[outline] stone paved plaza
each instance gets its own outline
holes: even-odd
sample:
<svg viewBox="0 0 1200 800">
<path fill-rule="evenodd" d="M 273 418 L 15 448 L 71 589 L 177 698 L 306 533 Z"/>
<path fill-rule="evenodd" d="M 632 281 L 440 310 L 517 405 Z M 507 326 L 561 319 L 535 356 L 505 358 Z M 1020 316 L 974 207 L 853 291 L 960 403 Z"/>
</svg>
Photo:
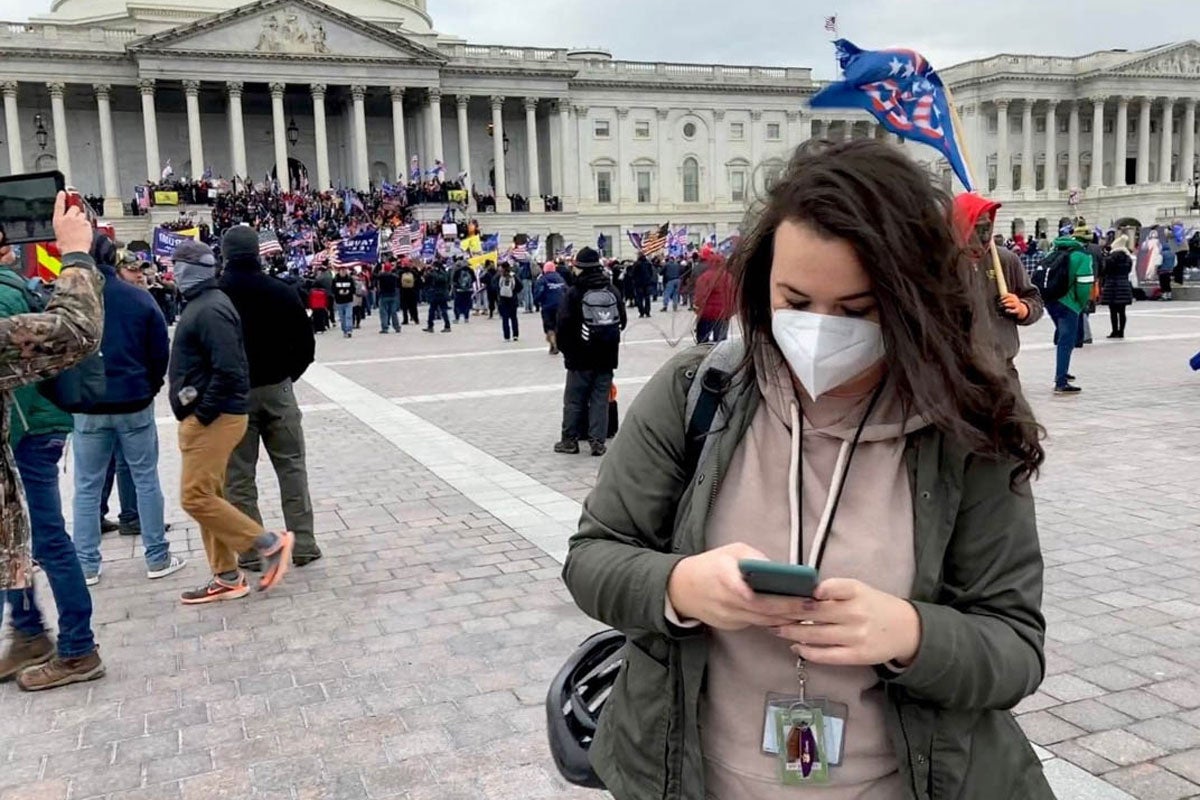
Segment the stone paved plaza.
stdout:
<svg viewBox="0 0 1200 800">
<path fill-rule="evenodd" d="M 378 335 L 374 316 L 351 341 L 331 332 L 318 340 L 318 361 L 298 390 L 305 409 L 313 497 L 325 559 L 290 575 L 272 595 L 198 609 L 179 606 L 177 592 L 206 578 L 198 531 L 178 508 L 178 462 L 174 424 L 161 401 L 162 472 L 174 547 L 191 560 L 186 570 L 162 581 L 147 581 L 138 546 L 113 534 L 104 544 L 105 572 L 94 592 L 96 629 L 109 675 L 101 681 L 32 696 L 0 685 L 0 800 L 352 799 L 583 798 L 597 794 L 566 787 L 557 777 L 545 744 L 543 703 L 547 681 L 574 646 L 598 625 L 576 611 L 559 579 L 559 563 L 598 461 L 551 454 L 560 421 L 561 364 L 544 353 L 535 316 L 521 316 L 526 336 L 519 344 L 503 344 L 498 323 L 476 319 L 448 335 Z M 1049 323 L 1028 330 L 1019 364 L 1028 394 L 1050 434 L 1048 464 L 1036 488 L 1046 570 L 1049 674 L 1041 690 L 1018 708 L 1020 724 L 1039 747 L 1060 798 L 1200 798 L 1200 504 L 1194 484 L 1200 469 L 1199 379 L 1185 363 L 1200 345 L 1200 304 L 1138 304 L 1124 342 L 1106 343 L 1107 320 L 1096 319 L 1097 344 L 1078 353 L 1073 369 L 1085 391 L 1079 398 L 1053 398 Z M 618 380 L 625 407 L 687 329 L 684 318 L 657 315 L 630 325 Z M 264 511 L 278 523 L 278 492 L 265 457 L 260 481 Z"/>
</svg>

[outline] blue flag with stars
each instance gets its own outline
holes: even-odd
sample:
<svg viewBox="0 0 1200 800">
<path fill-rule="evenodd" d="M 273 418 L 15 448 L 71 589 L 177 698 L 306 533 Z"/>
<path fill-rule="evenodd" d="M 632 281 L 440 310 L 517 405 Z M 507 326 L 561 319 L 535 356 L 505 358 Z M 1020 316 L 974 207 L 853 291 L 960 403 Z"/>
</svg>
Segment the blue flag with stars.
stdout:
<svg viewBox="0 0 1200 800">
<path fill-rule="evenodd" d="M 945 157 L 967 191 L 975 190 L 965 155 L 957 139 L 944 86 L 940 78 L 923 56 L 909 49 L 862 50 L 847 40 L 838 38 L 834 43 L 844 78 L 827 86 L 811 98 L 810 105 L 814 108 L 855 108 L 867 110 L 889 131 L 905 139 L 930 145 Z"/>
</svg>

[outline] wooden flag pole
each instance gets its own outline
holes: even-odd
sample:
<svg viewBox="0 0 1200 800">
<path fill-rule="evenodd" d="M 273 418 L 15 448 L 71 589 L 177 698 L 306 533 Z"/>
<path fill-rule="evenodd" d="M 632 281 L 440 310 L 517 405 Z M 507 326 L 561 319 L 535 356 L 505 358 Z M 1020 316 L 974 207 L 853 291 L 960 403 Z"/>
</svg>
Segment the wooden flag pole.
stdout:
<svg viewBox="0 0 1200 800">
<path fill-rule="evenodd" d="M 977 185 L 967 141 L 963 134 L 961 121 L 949 86 L 943 86 L 951 116 L 951 122 L 956 140 L 962 152 L 965 162 L 964 166 L 973 185 Z M 1009 293 L 1006 279 L 1003 272 L 997 248 L 993 237 L 988 244 L 998 293 L 1002 296 Z M 997 164 L 1000 170 L 1001 165 Z"/>
</svg>

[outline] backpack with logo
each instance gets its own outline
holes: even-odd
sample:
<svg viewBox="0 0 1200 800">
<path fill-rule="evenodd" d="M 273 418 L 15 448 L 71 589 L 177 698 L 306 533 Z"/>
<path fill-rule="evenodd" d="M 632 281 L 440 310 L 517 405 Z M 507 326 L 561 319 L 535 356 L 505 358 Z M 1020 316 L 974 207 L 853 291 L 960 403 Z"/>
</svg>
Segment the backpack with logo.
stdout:
<svg viewBox="0 0 1200 800">
<path fill-rule="evenodd" d="M 1070 263 L 1072 251 L 1066 248 L 1056 247 L 1043 259 L 1041 264 L 1034 270 L 1031 280 L 1038 289 L 1045 302 L 1055 302 L 1066 296 L 1070 286 Z"/>
<path fill-rule="evenodd" d="M 66 413 L 87 413 L 104 400 L 107 389 L 105 367 L 102 353 L 98 350 L 74 366 L 37 384 L 38 392 Z M 48 295 L 33 290 L 28 283 L 11 271 L 3 270 L 0 274 L 0 283 L 20 290 L 30 313 L 44 313 L 49 301 Z"/>
<path fill-rule="evenodd" d="M 605 286 L 590 289 L 584 293 L 581 300 L 582 324 L 581 338 L 584 343 L 594 346 L 604 346 L 619 343 L 620 337 L 620 301 L 611 287 Z"/>
<path fill-rule="evenodd" d="M 461 269 L 456 276 L 457 289 L 460 291 L 473 291 L 474 287 L 474 278 L 470 271 L 466 269 Z"/>
<path fill-rule="evenodd" d="M 499 279 L 499 297 L 509 299 L 515 297 L 515 279 L 511 276 L 504 276 Z"/>
<path fill-rule="evenodd" d="M 400 275 L 400 285 L 402 289 L 408 289 L 410 290 L 415 288 L 415 277 L 411 271 L 406 271 Z"/>
</svg>

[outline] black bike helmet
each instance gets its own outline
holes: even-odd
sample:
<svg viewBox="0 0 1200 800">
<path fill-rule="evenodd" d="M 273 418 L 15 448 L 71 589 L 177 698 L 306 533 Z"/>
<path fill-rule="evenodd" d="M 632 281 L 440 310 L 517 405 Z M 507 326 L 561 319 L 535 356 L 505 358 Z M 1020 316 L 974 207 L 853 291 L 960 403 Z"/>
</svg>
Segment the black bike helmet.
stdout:
<svg viewBox="0 0 1200 800">
<path fill-rule="evenodd" d="M 565 663 L 551 683 L 546 702 L 549 745 L 557 768 L 567 782 L 581 787 L 604 789 L 604 785 L 591 766 L 588 755 L 602 709 L 610 694 L 623 660 L 624 634 L 615 630 L 605 630 L 587 638 Z"/>
</svg>

